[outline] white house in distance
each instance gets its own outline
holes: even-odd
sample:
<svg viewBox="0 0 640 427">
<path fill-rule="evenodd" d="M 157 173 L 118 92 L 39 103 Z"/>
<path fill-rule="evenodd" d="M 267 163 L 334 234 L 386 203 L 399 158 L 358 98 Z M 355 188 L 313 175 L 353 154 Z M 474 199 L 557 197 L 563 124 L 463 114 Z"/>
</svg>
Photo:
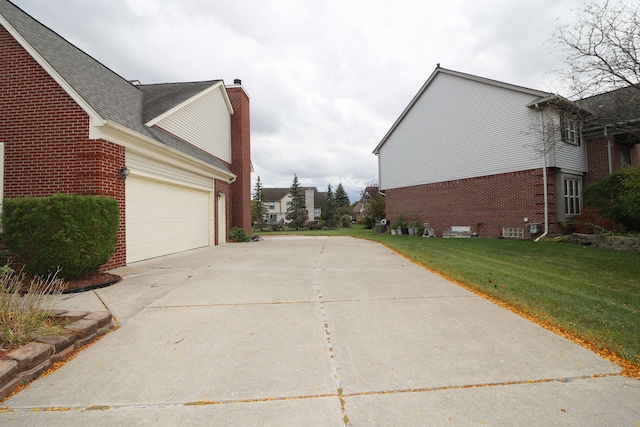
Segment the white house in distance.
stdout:
<svg viewBox="0 0 640 427">
<path fill-rule="evenodd" d="M 290 193 L 290 188 L 263 188 L 263 193 L 265 197 L 265 204 L 267 208 L 267 222 L 271 223 L 282 222 L 286 220 L 287 209 L 291 206 L 292 197 Z M 326 192 L 319 192 L 316 187 L 302 187 L 305 193 L 305 202 L 308 215 L 307 219 L 312 220 L 321 216 Z"/>
<path fill-rule="evenodd" d="M 571 220 L 580 212 L 582 181 L 588 169 L 585 144 L 582 139 L 580 117 L 583 112 L 574 105 L 554 94 L 505 83 L 443 68 L 438 66 L 373 152 L 378 156 L 379 186 L 386 198 L 387 215 L 392 224 L 401 213 L 406 218 L 414 214 L 423 222 L 429 222 L 439 235 L 453 226 L 469 226 L 482 237 L 534 237 L 543 234 L 546 222 L 553 233 L 559 231 L 561 222 Z"/>
</svg>

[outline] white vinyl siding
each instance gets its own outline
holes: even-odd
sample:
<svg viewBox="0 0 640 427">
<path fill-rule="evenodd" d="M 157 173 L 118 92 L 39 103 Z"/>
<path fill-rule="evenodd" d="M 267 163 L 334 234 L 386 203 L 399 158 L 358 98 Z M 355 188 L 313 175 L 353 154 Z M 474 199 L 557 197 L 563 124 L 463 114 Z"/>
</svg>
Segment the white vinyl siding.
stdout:
<svg viewBox="0 0 640 427">
<path fill-rule="evenodd" d="M 563 138 L 558 134 L 558 140 L 554 148 L 554 162 L 549 166 L 554 166 L 558 168 L 582 172 L 587 172 L 587 157 L 585 144 L 578 144 L 565 142 Z M 581 135 L 577 134 L 576 138 L 581 139 Z"/>
<path fill-rule="evenodd" d="M 212 177 L 198 174 L 185 168 L 181 168 L 171 164 L 155 160 L 138 153 L 127 151 L 126 156 L 126 166 L 135 174 L 142 175 L 151 178 L 168 181 L 184 186 L 199 187 L 202 189 L 213 191 L 214 181 Z"/>
<path fill-rule="evenodd" d="M 222 85 L 201 96 L 196 98 L 179 109 L 156 123 L 157 126 L 217 157 L 226 162 L 231 163 L 231 115 L 223 92 L 224 88 Z"/>
<path fill-rule="evenodd" d="M 443 73 L 437 75 L 379 150 L 380 185 L 382 189 L 395 188 L 539 168 L 541 164 L 540 158 L 534 154 L 532 147 L 539 136 L 529 130 L 538 119 L 538 112 L 526 106 L 538 98 L 534 95 Z"/>
</svg>

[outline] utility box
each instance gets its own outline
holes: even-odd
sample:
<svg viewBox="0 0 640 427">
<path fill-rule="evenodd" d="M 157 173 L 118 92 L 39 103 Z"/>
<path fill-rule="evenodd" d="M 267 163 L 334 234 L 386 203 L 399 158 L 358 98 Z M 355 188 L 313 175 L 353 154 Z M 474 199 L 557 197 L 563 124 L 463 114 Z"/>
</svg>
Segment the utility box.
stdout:
<svg viewBox="0 0 640 427">
<path fill-rule="evenodd" d="M 385 231 L 385 227 L 381 224 L 376 224 L 375 227 L 375 234 L 383 234 Z"/>
</svg>

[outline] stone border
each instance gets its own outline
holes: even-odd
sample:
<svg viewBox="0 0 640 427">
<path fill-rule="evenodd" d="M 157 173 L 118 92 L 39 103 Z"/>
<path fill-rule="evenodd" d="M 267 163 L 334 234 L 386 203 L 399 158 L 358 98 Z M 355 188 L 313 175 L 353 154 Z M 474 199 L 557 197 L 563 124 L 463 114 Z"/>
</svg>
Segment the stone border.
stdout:
<svg viewBox="0 0 640 427">
<path fill-rule="evenodd" d="M 12 394 L 15 390 L 39 377 L 42 373 L 51 367 L 53 363 L 65 360 L 78 349 L 105 334 L 115 325 L 110 311 L 98 311 L 94 312 L 78 311 L 53 310 L 51 314 L 54 318 L 69 322 L 60 335 L 55 337 L 46 337 L 40 338 L 19 348 L 6 353 L 0 361 L 0 402 Z"/>
<path fill-rule="evenodd" d="M 569 237 L 572 243 L 584 245 L 591 245 L 595 247 L 601 247 L 621 250 L 640 251 L 640 238 L 620 236 L 611 236 L 588 234 L 574 233 Z"/>
</svg>

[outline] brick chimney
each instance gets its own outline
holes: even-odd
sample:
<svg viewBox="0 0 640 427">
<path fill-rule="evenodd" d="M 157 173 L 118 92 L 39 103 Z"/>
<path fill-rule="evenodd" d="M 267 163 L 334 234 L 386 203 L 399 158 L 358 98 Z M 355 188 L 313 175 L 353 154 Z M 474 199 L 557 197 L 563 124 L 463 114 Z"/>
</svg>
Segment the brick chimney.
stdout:
<svg viewBox="0 0 640 427">
<path fill-rule="evenodd" d="M 234 112 L 231 118 L 231 135 L 232 153 L 231 172 L 237 176 L 236 181 L 230 185 L 231 201 L 231 227 L 241 227 L 251 234 L 251 169 L 250 146 L 250 103 L 249 98 L 241 84 L 240 79 L 234 79 L 235 86 L 226 87 Z"/>
</svg>

